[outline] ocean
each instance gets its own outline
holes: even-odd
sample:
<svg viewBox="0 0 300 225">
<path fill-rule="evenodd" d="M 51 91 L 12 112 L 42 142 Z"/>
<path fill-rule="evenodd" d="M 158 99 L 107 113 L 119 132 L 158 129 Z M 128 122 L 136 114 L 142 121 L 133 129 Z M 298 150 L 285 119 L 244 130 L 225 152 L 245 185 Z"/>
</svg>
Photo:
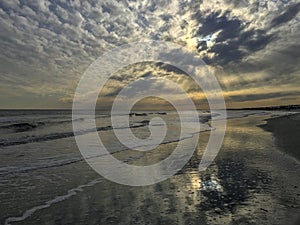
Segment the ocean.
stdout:
<svg viewBox="0 0 300 225">
<path fill-rule="evenodd" d="M 7 224 L 219 224 L 220 220 L 223 224 L 232 224 L 232 217 L 250 224 L 256 224 L 253 219 L 261 224 L 278 224 L 269 221 L 283 221 L 290 215 L 299 211 L 293 191 L 299 182 L 295 170 L 299 172 L 299 163 L 277 151 L 271 134 L 256 126 L 263 123 L 265 119 L 290 114 L 292 112 L 246 111 L 228 111 L 228 127 L 221 151 L 213 164 L 204 172 L 198 172 L 198 165 L 205 148 L 210 132 L 213 128 L 210 124 L 210 113 L 206 111 L 199 111 L 199 121 L 187 121 L 191 123 L 200 123 L 199 136 L 199 142 L 194 155 L 184 168 L 171 178 L 165 181 L 145 187 L 132 187 L 114 183 L 97 174 L 85 161 L 77 147 L 71 122 L 82 123 L 84 118 L 73 121 L 71 111 L 67 110 L 0 110 L 0 223 Z M 149 138 L 149 121 L 155 117 L 161 117 L 168 126 L 168 132 L 158 149 L 149 154 L 132 151 L 119 142 L 112 127 L 110 114 L 96 111 L 96 125 L 99 136 L 111 154 L 124 162 L 134 165 L 146 165 L 155 163 L 171 154 L 178 143 L 185 140 L 180 139 L 180 121 L 176 112 L 149 112 L 134 112 L 130 117 L 130 125 L 116 128 L 126 131 L 131 131 L 139 138 Z M 267 212 L 273 210 L 280 210 L 273 219 Z M 281 203 L 282 198 L 286 198 L 287 206 Z M 256 209 L 259 213 L 254 216 L 250 216 Z M 89 130 L 80 134 L 89 136 Z M 225 119 L 213 114 L 216 119 Z M 286 188 L 285 183 L 292 183 Z M 289 194 L 283 193 L 284 189 Z"/>
</svg>

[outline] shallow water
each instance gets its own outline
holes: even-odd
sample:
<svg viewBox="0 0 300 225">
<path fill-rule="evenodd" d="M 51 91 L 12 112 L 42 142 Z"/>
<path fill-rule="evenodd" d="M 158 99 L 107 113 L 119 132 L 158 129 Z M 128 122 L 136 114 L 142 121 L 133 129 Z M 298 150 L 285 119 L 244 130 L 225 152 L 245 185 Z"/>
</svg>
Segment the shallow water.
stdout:
<svg viewBox="0 0 300 225">
<path fill-rule="evenodd" d="M 101 177 L 90 168 L 82 158 L 78 150 L 73 136 L 37 141 L 32 143 L 8 145 L 0 147 L 0 222 L 6 224 L 297 224 L 296 220 L 299 213 L 299 188 L 300 184 L 299 175 L 300 167 L 298 162 L 278 151 L 272 138 L 272 134 L 264 131 L 256 126 L 271 115 L 263 112 L 229 112 L 229 117 L 234 119 L 228 120 L 228 126 L 222 149 L 214 163 L 204 172 L 199 173 L 197 169 L 210 132 L 201 132 L 197 151 L 189 162 L 178 174 L 163 182 L 145 187 L 129 187 L 113 183 Z M 51 112 L 41 115 L 37 112 L 33 117 L 31 113 L 18 114 L 13 116 L 3 113 L 1 119 L 1 126 L 24 123 L 42 123 L 46 124 L 22 132 L 10 131 L 0 136 L 3 143 L 12 143 L 25 137 L 40 136 L 55 134 L 67 133 L 71 131 L 70 115 L 66 113 Z M 156 150 L 138 157 L 132 151 L 119 151 L 124 147 L 116 143 L 111 130 L 104 130 L 100 135 L 111 149 L 115 157 L 136 165 L 155 162 L 171 153 L 177 143 L 172 142 L 162 145 Z M 176 114 L 162 115 L 174 132 L 167 137 L 168 141 L 178 138 L 176 130 Z M 102 114 L 97 121 L 97 127 L 108 127 L 110 122 Z M 132 130 L 142 137 L 148 136 L 147 125 Z M 145 117 L 133 117 L 133 124 L 149 119 L 151 115 Z"/>
</svg>

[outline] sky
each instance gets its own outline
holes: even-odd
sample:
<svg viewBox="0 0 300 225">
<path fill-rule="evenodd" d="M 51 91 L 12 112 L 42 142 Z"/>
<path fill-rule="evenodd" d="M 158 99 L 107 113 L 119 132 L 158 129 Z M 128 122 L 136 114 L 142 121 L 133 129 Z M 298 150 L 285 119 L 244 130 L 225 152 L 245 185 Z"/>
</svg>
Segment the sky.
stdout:
<svg viewBox="0 0 300 225">
<path fill-rule="evenodd" d="M 181 45 L 202 58 L 211 72 L 215 74 L 221 86 L 228 108 L 236 108 L 296 104 L 300 104 L 300 43 L 300 18 L 299 14 L 300 2 L 296 0 L 139 0 L 102 0 L 98 1 L 60 0 L 0 0 L 0 108 L 71 108 L 75 89 L 83 73 L 93 61 L 109 50 L 128 43 L 153 40 L 168 41 Z M 113 79 L 104 92 L 104 98 L 110 99 L 132 79 L 148 76 L 161 77 L 170 77 L 185 87 L 196 102 L 204 101 L 204 96 L 185 75 L 162 64 L 149 63 L 136 65 L 118 72 L 119 79 Z"/>
</svg>

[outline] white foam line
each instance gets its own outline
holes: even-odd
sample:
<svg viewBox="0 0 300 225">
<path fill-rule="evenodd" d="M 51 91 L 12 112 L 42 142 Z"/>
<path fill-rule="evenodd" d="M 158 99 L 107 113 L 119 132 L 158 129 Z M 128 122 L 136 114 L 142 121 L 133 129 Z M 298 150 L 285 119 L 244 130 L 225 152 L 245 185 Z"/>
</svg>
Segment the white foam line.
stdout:
<svg viewBox="0 0 300 225">
<path fill-rule="evenodd" d="M 26 219 L 38 211 L 46 208 L 51 207 L 51 205 L 61 202 L 75 195 L 79 192 L 83 192 L 83 188 L 90 187 L 91 187 L 101 182 L 103 180 L 99 179 L 96 179 L 87 184 L 81 185 L 73 189 L 69 190 L 68 191 L 66 195 L 58 196 L 53 199 L 48 201 L 44 204 L 42 205 L 36 206 L 24 212 L 22 216 L 18 217 L 10 217 L 5 220 L 5 225 L 11 225 L 11 222 L 18 222 L 22 221 Z"/>
</svg>

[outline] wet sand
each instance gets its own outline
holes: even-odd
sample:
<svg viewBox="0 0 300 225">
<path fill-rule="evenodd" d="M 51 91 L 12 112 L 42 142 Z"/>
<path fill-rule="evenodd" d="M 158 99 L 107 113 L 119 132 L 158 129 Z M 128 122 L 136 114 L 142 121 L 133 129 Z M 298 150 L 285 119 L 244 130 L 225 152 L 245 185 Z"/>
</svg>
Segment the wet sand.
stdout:
<svg viewBox="0 0 300 225">
<path fill-rule="evenodd" d="M 294 157 L 298 160 L 300 160 L 300 137 L 299 139 L 300 133 L 300 113 L 298 114 L 290 115 L 277 118 L 273 118 L 265 120 L 268 122 L 266 124 L 261 126 L 261 127 L 267 131 L 272 132 L 273 135 L 275 140 L 276 145 L 284 152 Z"/>
<path fill-rule="evenodd" d="M 300 203 L 300 180 L 299 176 L 300 166 L 297 161 L 283 153 L 274 143 L 272 133 L 265 131 L 257 125 L 264 124 L 264 120 L 269 119 L 267 115 L 255 115 L 248 117 L 228 120 L 228 126 L 223 146 L 214 163 L 204 172 L 198 172 L 198 166 L 209 136 L 209 132 L 201 133 L 198 148 L 191 160 L 180 172 L 168 180 L 154 185 L 143 187 L 130 187 L 113 183 L 99 176 L 82 161 L 59 167 L 54 167 L 22 174 L 12 174 L 5 185 L 0 187 L 3 194 L 1 198 L 1 223 L 10 224 L 45 224 L 49 225 L 66 224 L 96 224 L 100 225 L 119 224 L 157 224 L 161 225 L 180 224 L 217 225 L 221 224 L 236 225 L 248 224 L 271 225 L 299 225 Z M 136 165 L 145 161 L 159 159 L 169 152 L 177 144 L 173 143 L 161 146 L 161 151 L 155 151 L 147 153 L 145 158 L 137 158 Z M 115 157 L 124 158 L 124 151 Z M 30 176 L 31 182 L 23 183 Z"/>
</svg>

